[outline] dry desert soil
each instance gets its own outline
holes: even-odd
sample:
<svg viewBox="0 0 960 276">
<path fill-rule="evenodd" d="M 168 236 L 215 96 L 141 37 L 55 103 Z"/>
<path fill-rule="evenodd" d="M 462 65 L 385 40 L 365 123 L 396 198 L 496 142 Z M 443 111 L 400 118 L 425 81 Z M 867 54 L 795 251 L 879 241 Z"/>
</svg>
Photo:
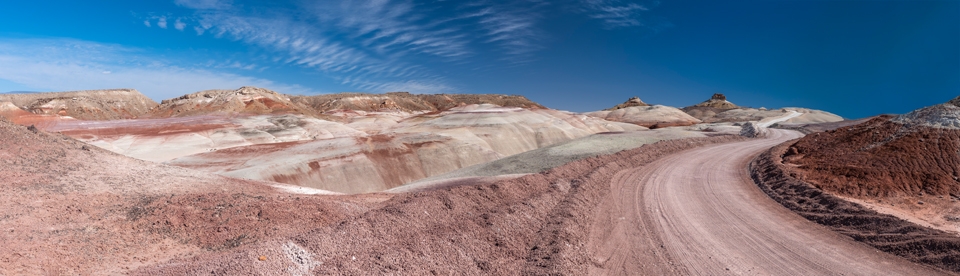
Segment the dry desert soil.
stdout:
<svg viewBox="0 0 960 276">
<path fill-rule="evenodd" d="M 316 96 L 291 96 L 246 86 L 236 90 L 207 90 L 156 103 L 129 89 L 4 96 L 0 104 L 0 275 L 358 275 L 381 274 L 434 275 L 935 275 L 960 273 L 960 237 L 949 229 L 956 201 L 957 131 L 917 119 L 954 111 L 955 105 L 905 115 L 850 122 L 826 112 L 799 108 L 766 110 L 738 107 L 719 94 L 703 103 L 683 110 L 659 105 L 650 106 L 636 98 L 608 110 L 580 114 L 549 109 L 520 96 L 490 95 L 341 94 Z M 921 200 L 923 208 L 907 208 L 903 202 Z M 765 128 L 774 124 L 803 131 Z"/>
</svg>

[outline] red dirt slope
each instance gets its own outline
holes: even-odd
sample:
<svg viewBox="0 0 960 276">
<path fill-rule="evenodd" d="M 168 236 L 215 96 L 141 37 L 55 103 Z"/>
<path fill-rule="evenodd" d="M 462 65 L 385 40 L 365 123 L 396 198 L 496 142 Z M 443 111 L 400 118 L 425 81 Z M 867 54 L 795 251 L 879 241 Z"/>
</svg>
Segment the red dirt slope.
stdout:
<svg viewBox="0 0 960 276">
<path fill-rule="evenodd" d="M 803 169 L 783 162 L 791 157 L 797 158 L 797 154 L 789 155 L 795 148 L 788 142 L 772 148 L 754 160 L 750 165 L 751 175 L 759 187 L 774 200 L 807 219 L 826 226 L 837 232 L 874 247 L 882 251 L 894 254 L 915 262 L 926 264 L 960 274 L 960 238 L 954 233 L 923 227 L 892 215 L 882 214 L 862 205 L 845 200 L 818 188 L 809 178 L 803 179 L 806 174 Z M 877 118 L 868 123 L 850 128 L 865 128 L 875 124 L 885 125 L 890 122 L 883 118 Z M 845 191 L 865 191 L 862 187 Z M 898 191 L 897 187 L 889 187 L 885 190 Z M 849 134 L 850 129 L 842 131 Z"/>
<path fill-rule="evenodd" d="M 154 264 L 175 258 L 183 258 L 225 250 L 271 237 L 291 235 L 328 224 L 364 210 L 364 205 L 325 196 L 310 196 L 279 193 L 267 183 L 233 179 L 137 160 L 114 154 L 69 138 L 15 125 L 0 118 L 0 245 L 0 275 L 62 275 L 120 274 L 127 270 Z"/>
<path fill-rule="evenodd" d="M 857 197 L 885 197 L 915 195 L 920 194 L 960 196 L 960 153 L 960 129 L 937 128 L 920 125 L 909 125 L 892 121 L 892 116 L 880 116 L 861 124 L 825 132 L 815 133 L 801 139 L 788 150 L 784 157 L 786 163 L 798 166 L 806 180 L 826 191 Z"/>
</svg>

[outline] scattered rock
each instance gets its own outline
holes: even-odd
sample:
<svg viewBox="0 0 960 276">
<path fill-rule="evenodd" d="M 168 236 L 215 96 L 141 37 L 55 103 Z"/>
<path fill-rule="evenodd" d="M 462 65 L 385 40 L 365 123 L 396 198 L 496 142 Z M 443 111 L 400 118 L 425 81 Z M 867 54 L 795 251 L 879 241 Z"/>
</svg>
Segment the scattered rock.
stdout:
<svg viewBox="0 0 960 276">
<path fill-rule="evenodd" d="M 740 136 L 748 137 L 753 138 L 762 136 L 765 134 L 765 130 L 761 127 L 752 122 L 748 122 L 744 124 L 743 124 L 742 128 L 740 132 Z"/>
</svg>

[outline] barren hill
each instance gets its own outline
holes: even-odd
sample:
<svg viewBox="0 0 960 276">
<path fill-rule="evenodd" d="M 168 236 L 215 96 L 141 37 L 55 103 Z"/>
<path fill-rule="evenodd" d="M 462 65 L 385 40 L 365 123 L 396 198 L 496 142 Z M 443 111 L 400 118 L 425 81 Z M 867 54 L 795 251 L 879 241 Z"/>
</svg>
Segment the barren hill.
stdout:
<svg viewBox="0 0 960 276">
<path fill-rule="evenodd" d="M 459 106 L 474 104 L 492 104 L 505 107 L 515 107 L 543 109 L 544 107 L 520 95 L 474 94 L 413 94 L 406 92 L 393 92 L 382 94 L 352 93 L 343 93 L 306 96 L 290 96 L 293 101 L 312 108 L 319 112 L 325 112 L 335 110 L 375 111 L 431 112 L 444 111 Z"/>
<path fill-rule="evenodd" d="M 960 153 L 960 110 L 955 101 L 924 108 L 899 116 L 879 116 L 860 124 L 808 135 L 790 146 L 783 157 L 785 164 L 796 167 L 797 177 L 827 192 L 849 198 L 880 212 L 890 214 L 922 225 L 960 234 Z"/>
<path fill-rule="evenodd" d="M 633 105 L 611 110 L 607 110 L 584 113 L 585 115 L 611 121 L 629 123 L 649 128 L 658 128 L 674 126 L 687 126 L 696 124 L 702 121 L 691 116 L 676 108 L 660 105 L 649 106 Z"/>
<path fill-rule="evenodd" d="M 726 96 L 717 92 L 709 99 L 701 103 L 683 108 L 684 112 L 706 123 L 728 123 L 754 121 L 760 121 L 769 118 L 782 116 L 788 113 L 795 112 L 800 114 L 781 123 L 790 124 L 806 124 L 832 122 L 838 122 L 844 120 L 843 118 L 834 114 L 824 111 L 805 108 L 787 107 L 778 109 L 752 108 L 738 106 L 727 100 Z"/>
<path fill-rule="evenodd" d="M 153 113 L 154 117 L 178 117 L 219 113 L 269 114 L 274 113 L 311 114 L 316 113 L 293 102 L 287 96 L 268 89 L 246 86 L 235 90 L 207 90 L 185 95 L 174 99 L 163 100 Z"/>
<path fill-rule="evenodd" d="M 924 194 L 960 196 L 960 157 L 957 153 L 960 149 L 960 107 L 949 103 L 920 109 L 897 117 L 881 116 L 861 124 L 807 136 L 796 143 L 788 153 L 790 162 L 799 165 L 808 172 L 808 177 L 824 189 L 845 195 L 874 197 Z"/>
<path fill-rule="evenodd" d="M 230 176 L 287 183 L 347 193 L 373 192 L 389 189 L 412 181 L 539 148 L 600 132 L 632 130 L 641 129 L 632 125 L 616 123 L 554 110 L 513 108 L 485 104 L 464 106 L 433 114 L 424 114 L 406 118 L 371 135 L 345 136 L 285 143 L 253 145 L 218 150 L 174 159 L 169 164 L 224 174 Z"/>
<path fill-rule="evenodd" d="M 141 117 L 147 113 L 158 104 L 134 89 L 111 89 L 109 90 L 92 90 L 65 92 L 10 94 L 0 94 L 0 102 L 9 102 L 24 110 L 35 114 L 67 116 L 83 120 L 106 120 L 127 119 Z"/>
<path fill-rule="evenodd" d="M 703 102 L 690 106 L 682 108 L 683 111 L 696 118 L 703 120 L 724 111 L 738 108 L 738 106 L 728 101 L 725 95 L 716 92 L 711 98 Z"/>
</svg>

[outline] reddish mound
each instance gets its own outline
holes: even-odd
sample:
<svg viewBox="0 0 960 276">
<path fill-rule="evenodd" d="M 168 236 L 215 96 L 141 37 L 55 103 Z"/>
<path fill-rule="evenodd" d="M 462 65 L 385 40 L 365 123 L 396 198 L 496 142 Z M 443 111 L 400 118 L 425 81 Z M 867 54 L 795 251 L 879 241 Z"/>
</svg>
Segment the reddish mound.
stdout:
<svg viewBox="0 0 960 276">
<path fill-rule="evenodd" d="M 936 128 L 919 125 L 910 126 L 891 121 L 891 116 L 880 116 L 861 124 L 813 134 L 798 141 L 789 149 L 784 157 L 787 163 L 797 165 L 804 174 L 804 180 L 812 183 L 819 188 L 844 195 L 863 197 L 880 197 L 914 195 L 921 193 L 936 195 L 949 195 L 960 196 L 960 154 L 960 129 Z"/>
<path fill-rule="evenodd" d="M 883 251 L 900 256 L 915 262 L 927 264 L 954 272 L 960 272 L 960 238 L 956 234 L 923 227 L 894 216 L 879 213 L 859 204 L 849 202 L 815 187 L 803 179 L 810 172 L 784 163 L 785 159 L 791 158 L 790 152 L 795 148 L 788 142 L 772 148 L 755 159 L 750 166 L 752 176 L 760 188 L 773 199 L 789 209 L 810 220 L 826 226 L 838 232 Z M 882 118 L 877 118 L 863 125 L 849 128 L 862 128 L 877 124 L 886 125 L 890 122 Z M 824 140 L 828 134 L 823 134 L 813 140 Z M 814 134 L 804 139 L 818 136 Z M 851 129 L 841 131 L 850 133 Z M 795 153 L 792 158 L 798 158 Z"/>
<path fill-rule="evenodd" d="M 59 122 L 68 118 L 55 115 L 35 114 L 24 110 L 9 102 L 4 102 L 0 101 L 0 117 L 5 118 L 16 124 L 26 126 L 33 125 L 42 129 L 48 127 L 55 125 Z"/>
</svg>

